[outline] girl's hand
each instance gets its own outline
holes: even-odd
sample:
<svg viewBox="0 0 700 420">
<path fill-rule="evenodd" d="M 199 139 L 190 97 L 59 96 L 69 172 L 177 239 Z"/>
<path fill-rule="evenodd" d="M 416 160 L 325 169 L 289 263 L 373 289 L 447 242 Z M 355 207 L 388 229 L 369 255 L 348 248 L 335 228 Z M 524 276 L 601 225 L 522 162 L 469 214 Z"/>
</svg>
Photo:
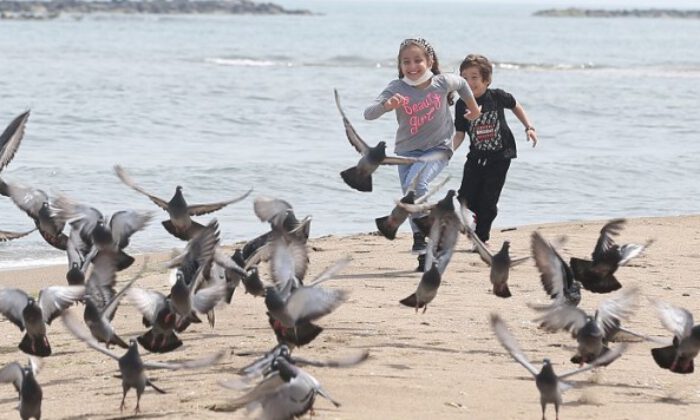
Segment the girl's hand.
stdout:
<svg viewBox="0 0 700 420">
<path fill-rule="evenodd" d="M 464 115 L 464 119 L 465 118 L 470 121 L 474 121 L 475 120 L 481 116 L 481 106 L 479 106 L 477 112 L 472 112 L 471 110 L 467 109 L 467 111 Z"/>
<path fill-rule="evenodd" d="M 389 111 L 394 110 L 400 107 L 407 99 L 407 98 L 402 95 L 398 93 L 397 93 L 392 96 L 392 97 L 385 101 L 385 102 L 383 106 L 386 111 Z"/>
</svg>

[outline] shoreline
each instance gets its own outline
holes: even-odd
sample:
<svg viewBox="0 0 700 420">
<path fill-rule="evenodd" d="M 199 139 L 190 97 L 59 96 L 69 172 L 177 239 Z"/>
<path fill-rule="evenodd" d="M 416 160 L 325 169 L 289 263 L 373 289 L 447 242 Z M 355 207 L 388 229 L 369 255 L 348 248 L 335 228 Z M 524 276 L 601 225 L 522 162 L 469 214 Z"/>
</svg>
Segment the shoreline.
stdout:
<svg viewBox="0 0 700 420">
<path fill-rule="evenodd" d="M 504 300 L 492 295 L 487 268 L 476 254 L 466 252 L 467 242 L 461 237 L 437 295 L 424 314 L 399 305 L 398 301 L 414 291 L 421 275 L 412 271 L 417 258 L 409 253 L 411 235 L 403 234 L 392 242 L 373 234 L 316 237 L 309 240 L 309 280 L 346 254 L 352 256 L 351 264 L 325 286 L 349 290 L 350 299 L 318 323 L 325 329 L 314 342 L 294 351 L 301 357 L 322 360 L 340 357 L 361 349 L 370 349 L 370 358 L 363 364 L 347 369 L 307 368 L 342 405 L 338 409 L 319 397 L 314 405 L 318 419 L 417 418 L 465 419 L 536 418 L 541 415 L 537 390 L 527 371 L 510 358 L 496 340 L 488 324 L 489 312 L 499 312 L 515 336 L 524 352 L 537 368 L 544 357 L 550 358 L 557 373 L 577 368 L 569 360 L 577 343 L 566 333 L 544 333 L 532 320 L 537 316 L 526 304 L 547 302 L 536 267 L 529 261 L 513 269 L 509 283 L 514 297 Z M 203 419 L 246 418 L 244 410 L 232 414 L 218 411 L 240 394 L 217 385 L 219 381 L 232 378 L 236 370 L 276 344 L 266 320 L 263 300 L 236 291 L 231 305 L 217 309 L 216 328 L 200 323 L 182 333 L 183 347 L 166 355 L 142 353 L 143 360 L 162 361 L 191 359 L 225 348 L 234 352 L 218 366 L 200 371 L 155 371 L 151 373 L 168 394 L 160 395 L 147 389 L 141 401 L 142 416 Z M 572 377 L 573 388 L 565 393 L 561 416 L 568 419 L 591 418 L 634 419 L 691 418 L 700 402 L 695 374 L 677 375 L 656 367 L 649 352 L 652 344 L 632 342 L 626 354 L 606 368 Z M 674 217 L 630 218 L 617 239 L 618 244 L 655 241 L 645 253 L 615 274 L 624 287 L 638 286 L 643 296 L 634 315 L 624 324 L 627 328 L 659 338 L 670 338 L 646 298 L 659 298 L 698 314 L 700 310 L 700 287 L 694 281 L 700 271 L 700 214 Z M 75 340 L 58 320 L 48 327 L 48 336 L 55 354 L 45 359 L 38 381 L 43 386 L 45 418 L 115 418 L 122 393 L 115 362 Z M 512 240 L 511 256 L 529 255 L 531 232 L 536 229 L 549 241 L 565 234 L 569 239 L 560 250 L 562 257 L 589 257 L 605 220 L 526 225 L 507 232 L 494 231 L 490 242 L 495 249 L 504 239 Z M 0 287 L 19 287 L 32 292 L 51 284 L 65 284 L 63 266 L 0 272 Z M 27 357 L 16 348 L 22 333 L 3 317 L 0 321 L 0 367 L 15 360 L 25 362 Z M 144 332 L 140 316 L 129 302 L 122 302 L 114 321 L 115 329 L 126 339 Z M 167 273 L 157 264 L 168 257 L 168 252 L 151 256 L 147 272 L 135 286 L 167 292 Z M 0 387 L 0 416 L 9 416 L 16 405 L 16 392 L 9 385 Z M 580 308 L 591 312 L 601 300 L 612 297 L 584 292 Z M 140 255 L 133 267 L 118 275 L 118 285 L 131 277 L 143 264 Z M 130 415 L 135 404 L 134 391 L 127 394 L 125 416 Z M 555 418 L 551 405 L 547 411 L 548 418 Z M 266 265 L 260 274 L 266 278 Z"/>
</svg>

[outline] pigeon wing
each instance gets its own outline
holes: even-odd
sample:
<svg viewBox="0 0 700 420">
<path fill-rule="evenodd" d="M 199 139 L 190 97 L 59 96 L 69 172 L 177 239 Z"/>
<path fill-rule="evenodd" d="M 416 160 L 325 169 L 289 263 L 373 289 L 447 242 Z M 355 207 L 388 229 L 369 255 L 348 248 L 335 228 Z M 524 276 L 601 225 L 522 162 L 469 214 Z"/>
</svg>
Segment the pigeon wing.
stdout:
<svg viewBox="0 0 700 420">
<path fill-rule="evenodd" d="M 551 332 L 555 332 L 561 330 L 565 330 L 570 332 L 575 335 L 586 323 L 586 313 L 582 310 L 563 301 L 562 303 L 550 305 L 545 307 L 529 306 L 539 312 L 545 313 L 534 320 L 539 323 L 541 328 Z"/>
<path fill-rule="evenodd" d="M 319 287 L 301 287 L 293 291 L 286 304 L 286 310 L 290 317 L 298 323 L 306 321 L 312 321 L 322 317 L 330 313 L 347 300 L 348 295 L 346 291 L 337 289 L 327 289 Z"/>
<path fill-rule="evenodd" d="M 18 232 L 4 231 L 0 230 L 0 242 L 3 242 L 12 240 L 20 238 L 25 236 L 35 231 L 36 229 L 37 228 L 22 232 Z"/>
<path fill-rule="evenodd" d="M 116 174 L 123 183 L 131 188 L 136 191 L 144 195 L 150 199 L 154 203 L 163 210 L 168 211 L 169 206 L 167 201 L 149 193 L 135 183 L 122 167 L 119 165 L 115 165 L 114 168 Z"/>
<path fill-rule="evenodd" d="M 602 260 L 605 253 L 615 245 L 614 236 L 618 236 L 627 220 L 624 219 L 613 219 L 604 225 L 600 232 L 599 237 L 592 254 L 592 259 L 594 263 Z"/>
<path fill-rule="evenodd" d="M 29 297 L 25 292 L 19 289 L 11 288 L 2 288 L 0 291 L 0 313 L 1 313 L 22 330 L 24 330 L 23 310 L 27 303 Z"/>
<path fill-rule="evenodd" d="M 127 292 L 128 299 L 150 323 L 154 323 L 158 312 L 160 308 L 167 304 L 165 296 L 159 292 L 138 288 L 130 288 Z"/>
<path fill-rule="evenodd" d="M 39 294 L 38 303 L 41 308 L 45 323 L 51 323 L 52 320 L 58 316 L 65 310 L 85 295 L 85 286 L 50 286 L 41 290 Z"/>
<path fill-rule="evenodd" d="M 113 241 L 118 247 L 120 249 L 124 248 L 128 243 L 129 238 L 135 233 L 141 230 L 143 230 L 153 217 L 153 213 L 151 212 L 136 211 L 132 210 L 122 210 L 113 214 L 110 220 L 110 227 L 113 237 Z"/>
<path fill-rule="evenodd" d="M 618 358 L 625 352 L 628 347 L 628 343 L 622 343 L 611 350 L 606 352 L 599 357 L 593 361 L 588 365 L 581 368 L 565 372 L 561 374 L 557 375 L 558 379 L 562 380 L 580 373 L 590 370 L 599 366 L 605 366 Z"/>
<path fill-rule="evenodd" d="M 619 292 L 615 297 L 602 301 L 599 305 L 596 316 L 596 320 L 599 326 L 604 332 L 606 336 L 612 331 L 618 327 L 621 320 L 628 319 L 635 312 L 639 291 L 636 287 L 626 288 Z"/>
<path fill-rule="evenodd" d="M 29 110 L 26 111 L 13 119 L 0 136 L 0 171 L 9 164 L 18 149 L 25 132 L 25 128 L 30 112 Z"/>
<path fill-rule="evenodd" d="M 490 319 L 491 326 L 499 342 L 508 352 L 513 358 L 515 360 L 528 370 L 533 376 L 537 376 L 539 372 L 529 361 L 523 353 L 518 344 L 515 338 L 509 330 L 506 324 L 498 314 L 492 313 Z"/>
<path fill-rule="evenodd" d="M 345 129 L 347 138 L 350 143 L 359 153 L 363 155 L 367 154 L 370 148 L 369 147 L 356 131 L 346 116 L 340 104 L 339 96 L 338 91 L 334 88 L 334 96 L 336 105 L 341 115 Z"/>
<path fill-rule="evenodd" d="M 694 322 L 692 313 L 683 308 L 677 307 L 662 301 L 656 300 L 658 301 L 653 301 L 657 309 L 662 325 L 680 339 L 684 338 L 690 335 Z"/>
<path fill-rule="evenodd" d="M 214 212 L 223 208 L 229 205 L 243 200 L 249 196 L 252 193 L 253 189 L 251 189 L 246 192 L 240 196 L 229 200 L 214 203 L 206 204 L 198 204 L 188 205 L 188 213 L 192 216 L 198 216 Z"/>
<path fill-rule="evenodd" d="M 90 347 L 118 361 L 122 357 L 100 345 L 92 336 L 81 324 L 80 320 L 72 313 L 66 312 L 61 317 L 62 322 L 72 335 L 84 342 Z"/>
<path fill-rule="evenodd" d="M 21 390 L 22 383 L 24 376 L 22 367 L 19 363 L 15 361 L 7 365 L 0 369 L 0 383 L 12 383 L 18 391 Z"/>
<path fill-rule="evenodd" d="M 539 271 L 541 282 L 547 294 L 552 298 L 558 300 L 564 299 L 564 291 L 567 274 L 567 267 L 565 263 L 559 255 L 550 244 L 546 242 L 538 232 L 533 232 L 531 238 L 531 251 L 535 264 Z"/>
</svg>

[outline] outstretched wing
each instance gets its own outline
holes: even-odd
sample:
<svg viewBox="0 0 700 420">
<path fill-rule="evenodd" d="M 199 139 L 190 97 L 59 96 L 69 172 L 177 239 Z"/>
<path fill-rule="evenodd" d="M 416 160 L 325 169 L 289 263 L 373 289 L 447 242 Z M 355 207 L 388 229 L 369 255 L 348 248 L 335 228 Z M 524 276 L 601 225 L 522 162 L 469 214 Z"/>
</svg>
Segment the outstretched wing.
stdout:
<svg viewBox="0 0 700 420">
<path fill-rule="evenodd" d="M 188 213 L 192 216 L 198 216 L 210 213 L 221 209 L 231 204 L 241 201 L 245 198 L 252 193 L 253 189 L 249 189 L 249 190 L 240 196 L 233 199 L 214 203 L 204 204 L 200 204 L 188 205 Z"/>
<path fill-rule="evenodd" d="M 599 305 L 596 315 L 596 320 L 600 328 L 607 334 L 618 327 L 621 320 L 628 319 L 633 313 L 636 308 L 637 299 L 639 295 L 639 290 L 635 287 L 622 289 L 617 295 L 612 298 L 602 301 Z"/>
<path fill-rule="evenodd" d="M 561 257 L 549 243 L 537 232 L 533 232 L 531 238 L 531 251 L 536 266 L 540 273 L 541 282 L 545 290 L 550 297 L 559 301 L 564 299 L 564 292 L 567 282 L 572 281 L 573 275 L 568 267 Z"/>
<path fill-rule="evenodd" d="M 561 380 L 566 379 L 566 378 L 586 371 L 595 368 L 599 366 L 603 366 L 607 365 L 618 358 L 627 350 L 628 344 L 626 343 L 621 343 L 621 344 L 600 356 L 588 365 L 584 367 L 577 369 L 565 372 L 556 376 Z"/>
<path fill-rule="evenodd" d="M 85 286 L 50 286 L 41 290 L 39 294 L 38 303 L 41 308 L 45 323 L 49 323 L 66 309 L 85 295 Z"/>
<path fill-rule="evenodd" d="M 350 122 L 347 118 L 340 104 L 339 95 L 337 89 L 334 89 L 334 93 L 335 101 L 337 107 L 342 117 L 347 137 L 350 143 L 359 153 L 363 155 L 367 154 L 370 148 L 359 135 L 354 128 Z"/>
<path fill-rule="evenodd" d="M 675 337 L 681 339 L 690 335 L 694 322 L 692 313 L 683 308 L 677 307 L 659 300 L 652 301 L 657 309 L 661 323 L 667 329 L 673 333 Z"/>
<path fill-rule="evenodd" d="M 3 242 L 12 240 L 20 238 L 25 236 L 35 231 L 37 229 L 35 228 L 30 230 L 22 232 L 18 232 L 4 231 L 0 230 L 0 242 Z"/>
<path fill-rule="evenodd" d="M 586 323 L 586 313 L 582 310 L 564 301 L 543 307 L 534 305 L 527 305 L 539 312 L 545 313 L 534 320 L 539 323 L 540 327 L 547 331 L 554 332 L 561 330 L 565 330 L 570 332 L 575 335 Z"/>
<path fill-rule="evenodd" d="M 149 193 L 139 186 L 131 179 L 123 168 L 119 165 L 115 165 L 114 168 L 116 174 L 123 183 L 131 188 L 136 191 L 146 196 L 153 202 L 162 209 L 168 211 L 168 202 L 156 196 Z"/>
<path fill-rule="evenodd" d="M 528 370 L 535 378 L 539 372 L 529 361 L 522 352 L 515 338 L 508 329 L 506 324 L 498 314 L 492 312 L 490 319 L 491 326 L 499 342 L 515 360 Z"/>
<path fill-rule="evenodd" d="M 627 220 L 623 219 L 613 219 L 604 225 L 600 232 L 600 234 L 592 255 L 592 260 L 596 262 L 601 260 L 606 252 L 615 245 L 614 236 L 618 236 Z"/>
<path fill-rule="evenodd" d="M 93 338 L 89 331 L 84 328 L 78 318 L 73 314 L 69 312 L 66 312 L 60 317 L 66 327 L 72 335 L 84 342 L 89 346 L 98 351 L 116 360 L 118 360 L 122 357 L 105 348 L 99 345 L 97 341 Z"/>
<path fill-rule="evenodd" d="M 10 163 L 19 147 L 19 146 L 24 135 L 25 127 L 30 113 L 29 109 L 12 120 L 0 136 L 0 171 Z"/>
</svg>

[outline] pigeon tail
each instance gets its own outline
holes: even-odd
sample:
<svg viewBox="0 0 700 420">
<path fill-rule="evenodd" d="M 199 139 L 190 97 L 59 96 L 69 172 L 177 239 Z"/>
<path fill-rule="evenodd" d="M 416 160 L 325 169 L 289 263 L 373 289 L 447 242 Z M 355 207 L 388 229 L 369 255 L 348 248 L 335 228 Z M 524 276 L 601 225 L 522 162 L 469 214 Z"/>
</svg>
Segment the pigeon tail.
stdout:
<svg viewBox="0 0 700 420">
<path fill-rule="evenodd" d="M 146 381 L 146 385 L 151 387 L 156 391 L 161 394 L 166 394 L 166 392 L 160 388 L 154 385 L 150 379 L 147 379 Z"/>
<path fill-rule="evenodd" d="M 138 337 L 137 340 L 145 350 L 155 353 L 166 353 L 174 350 L 183 345 L 182 341 L 173 333 L 162 335 L 157 334 L 151 329 L 144 334 Z"/>
<path fill-rule="evenodd" d="M 692 358 L 682 357 L 678 357 L 676 346 L 672 345 L 665 347 L 652 349 L 651 353 L 658 366 L 664 369 L 667 369 L 675 373 L 684 374 L 694 373 L 694 362 Z"/>
<path fill-rule="evenodd" d="M 28 334 L 25 334 L 18 347 L 25 353 L 28 354 L 41 357 L 46 357 L 50 356 L 52 352 L 50 345 L 46 336 L 45 335 L 37 336 L 34 341 Z"/>
<path fill-rule="evenodd" d="M 507 283 L 501 283 L 503 284 L 494 285 L 493 289 L 493 293 L 497 296 L 503 298 L 508 298 L 512 296 Z"/>
<path fill-rule="evenodd" d="M 121 271 L 129 267 L 134 263 L 135 259 L 131 256 L 125 253 L 124 251 L 120 250 L 118 254 L 117 253 L 116 268 L 117 271 Z"/>
<path fill-rule="evenodd" d="M 161 222 L 167 232 L 180 239 L 185 241 L 189 241 L 193 237 L 199 232 L 205 228 L 204 226 L 192 220 L 190 227 L 185 231 L 179 231 L 173 224 L 171 220 L 166 220 Z"/>
<path fill-rule="evenodd" d="M 394 240 L 399 226 L 394 221 L 394 219 L 389 216 L 383 216 L 375 219 L 376 225 L 380 233 L 385 237 L 390 240 Z"/>
<path fill-rule="evenodd" d="M 124 349 L 128 349 L 129 345 L 125 342 L 117 335 L 115 334 L 110 338 L 109 343 L 110 344 L 116 345 Z"/>
<path fill-rule="evenodd" d="M 363 175 L 359 173 L 358 168 L 355 166 L 342 171 L 340 174 L 342 178 L 348 186 L 359 191 L 366 192 L 372 192 L 372 175 Z"/>
<path fill-rule="evenodd" d="M 426 303 L 420 302 L 418 302 L 417 299 L 416 293 L 414 293 L 409 296 L 399 301 L 400 304 L 413 308 L 421 308 L 426 305 L 424 304 Z"/>
<path fill-rule="evenodd" d="M 268 316 L 269 320 L 269 323 L 273 330 L 279 343 L 298 347 L 308 344 L 316 338 L 324 329 L 308 321 L 297 324 L 295 328 L 288 328 L 283 326 L 273 318 Z"/>
</svg>

